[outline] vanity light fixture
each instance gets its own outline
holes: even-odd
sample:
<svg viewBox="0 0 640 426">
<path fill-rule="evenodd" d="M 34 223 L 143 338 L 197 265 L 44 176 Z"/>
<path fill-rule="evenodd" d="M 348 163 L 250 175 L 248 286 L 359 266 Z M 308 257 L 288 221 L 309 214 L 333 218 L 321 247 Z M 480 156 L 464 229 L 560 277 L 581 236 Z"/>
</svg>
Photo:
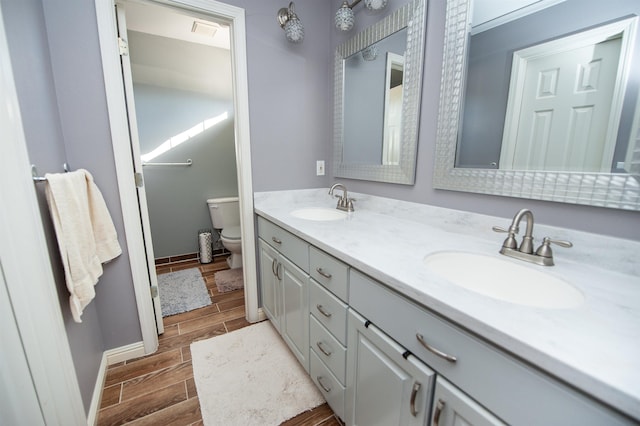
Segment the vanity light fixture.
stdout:
<svg viewBox="0 0 640 426">
<path fill-rule="evenodd" d="M 294 10 L 294 3 L 290 2 L 288 8 L 281 8 L 278 12 L 278 21 L 281 27 L 285 30 L 285 35 L 288 41 L 294 43 L 301 43 L 304 38 L 304 28 L 300 20 L 297 16 Z"/>
<path fill-rule="evenodd" d="M 348 31 L 352 29 L 355 21 L 355 16 L 352 9 L 362 0 L 354 0 L 350 5 L 348 0 L 345 0 L 336 13 L 335 18 L 335 24 L 338 29 L 344 31 Z M 367 9 L 375 11 L 381 10 L 385 8 L 389 0 L 363 0 Z"/>
</svg>

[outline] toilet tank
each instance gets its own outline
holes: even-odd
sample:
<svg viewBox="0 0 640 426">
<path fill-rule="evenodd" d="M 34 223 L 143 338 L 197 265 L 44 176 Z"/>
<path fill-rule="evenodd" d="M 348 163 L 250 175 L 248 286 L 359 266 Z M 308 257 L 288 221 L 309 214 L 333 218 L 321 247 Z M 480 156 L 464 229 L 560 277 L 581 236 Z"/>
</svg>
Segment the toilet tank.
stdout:
<svg viewBox="0 0 640 426">
<path fill-rule="evenodd" d="M 227 197 L 225 198 L 218 198 L 208 199 L 207 202 L 211 218 L 212 224 L 215 229 L 224 229 L 225 227 L 236 226 L 240 225 L 240 219 L 238 197 Z"/>
</svg>

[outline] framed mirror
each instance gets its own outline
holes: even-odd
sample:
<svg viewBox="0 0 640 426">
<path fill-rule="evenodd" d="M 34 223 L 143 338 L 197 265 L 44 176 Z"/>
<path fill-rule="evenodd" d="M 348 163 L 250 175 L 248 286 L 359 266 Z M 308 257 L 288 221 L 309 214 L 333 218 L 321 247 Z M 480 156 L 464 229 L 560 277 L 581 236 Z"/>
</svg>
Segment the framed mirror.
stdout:
<svg viewBox="0 0 640 426">
<path fill-rule="evenodd" d="M 335 83 L 334 126 L 334 176 L 339 177 L 404 184 L 414 184 L 415 174 L 422 75 L 426 10 L 424 0 L 412 0 L 377 23 L 359 33 L 336 48 L 334 73 Z"/>
<path fill-rule="evenodd" d="M 487 0 L 447 0 L 443 62 L 434 177 L 434 188 L 634 210 L 640 210 L 640 78 L 640 33 L 637 28 L 640 3 L 634 0 L 615 0 L 605 3 L 595 0 L 521 0 L 516 10 L 490 10 Z"/>
</svg>

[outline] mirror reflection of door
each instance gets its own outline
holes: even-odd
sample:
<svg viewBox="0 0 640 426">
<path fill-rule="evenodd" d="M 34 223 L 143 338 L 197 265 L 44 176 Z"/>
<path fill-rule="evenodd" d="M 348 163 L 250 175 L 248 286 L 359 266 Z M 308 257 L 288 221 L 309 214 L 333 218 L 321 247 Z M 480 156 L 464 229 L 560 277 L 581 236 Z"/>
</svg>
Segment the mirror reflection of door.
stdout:
<svg viewBox="0 0 640 426">
<path fill-rule="evenodd" d="M 621 105 L 615 106 L 612 100 L 619 96 L 621 88 L 616 82 L 620 66 L 621 33 L 602 41 L 566 42 L 572 44 L 570 50 L 558 40 L 518 51 L 514 53 L 514 65 L 509 94 L 517 101 L 510 102 L 507 111 L 499 169 L 609 172 L 614 153 Z"/>
<path fill-rule="evenodd" d="M 402 125 L 403 82 L 404 56 L 388 52 L 386 62 L 386 73 L 385 94 L 383 151 L 382 164 L 387 165 L 398 165 L 400 161 L 400 149 Z"/>
</svg>

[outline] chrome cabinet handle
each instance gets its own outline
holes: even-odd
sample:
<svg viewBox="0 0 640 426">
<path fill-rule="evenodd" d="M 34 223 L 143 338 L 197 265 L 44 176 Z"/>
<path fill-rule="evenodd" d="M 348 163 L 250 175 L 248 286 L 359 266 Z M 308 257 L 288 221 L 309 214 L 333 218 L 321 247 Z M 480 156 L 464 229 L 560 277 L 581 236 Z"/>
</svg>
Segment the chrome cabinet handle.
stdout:
<svg viewBox="0 0 640 426">
<path fill-rule="evenodd" d="M 282 242 L 282 241 L 274 236 L 273 238 L 272 236 L 272 241 L 277 244 L 281 244 Z"/>
<path fill-rule="evenodd" d="M 413 386 L 410 401 L 410 413 L 415 417 L 417 416 L 418 412 L 415 405 L 417 395 L 421 387 L 421 385 L 419 382 L 415 382 Z"/>
<path fill-rule="evenodd" d="M 278 280 L 282 280 L 283 278 L 280 274 L 280 273 L 282 269 L 282 263 L 278 263 L 276 269 L 276 278 L 277 276 Z"/>
<path fill-rule="evenodd" d="M 328 279 L 331 279 L 332 275 L 329 273 L 324 272 L 322 268 L 321 267 L 317 267 L 316 270 L 320 275 Z"/>
<path fill-rule="evenodd" d="M 326 387 L 328 386 L 324 385 L 322 381 L 323 377 L 321 376 L 317 376 L 317 381 L 318 383 L 324 391 L 328 393 L 331 391 L 331 387 Z"/>
<path fill-rule="evenodd" d="M 317 344 L 317 346 L 322 353 L 327 356 L 331 356 L 332 352 L 325 349 L 322 343 L 323 342 L 318 341 Z"/>
<path fill-rule="evenodd" d="M 332 315 L 332 313 L 326 311 L 322 305 L 318 304 L 317 305 L 317 310 L 324 316 L 328 318 L 330 318 Z"/>
<path fill-rule="evenodd" d="M 435 355 L 439 357 L 444 359 L 449 362 L 454 363 L 458 360 L 456 357 L 445 353 L 435 348 L 427 343 L 424 339 L 423 335 L 417 332 L 416 337 L 417 339 L 423 347 Z"/>
<path fill-rule="evenodd" d="M 274 276 L 277 276 L 276 268 L 277 260 L 275 257 L 272 262 L 272 272 Z"/>
<path fill-rule="evenodd" d="M 433 421 L 433 425 L 435 426 L 439 426 L 439 422 L 442 411 L 444 409 L 445 403 L 445 402 L 440 399 L 439 399 L 436 405 L 436 408 L 434 414 Z"/>
</svg>

